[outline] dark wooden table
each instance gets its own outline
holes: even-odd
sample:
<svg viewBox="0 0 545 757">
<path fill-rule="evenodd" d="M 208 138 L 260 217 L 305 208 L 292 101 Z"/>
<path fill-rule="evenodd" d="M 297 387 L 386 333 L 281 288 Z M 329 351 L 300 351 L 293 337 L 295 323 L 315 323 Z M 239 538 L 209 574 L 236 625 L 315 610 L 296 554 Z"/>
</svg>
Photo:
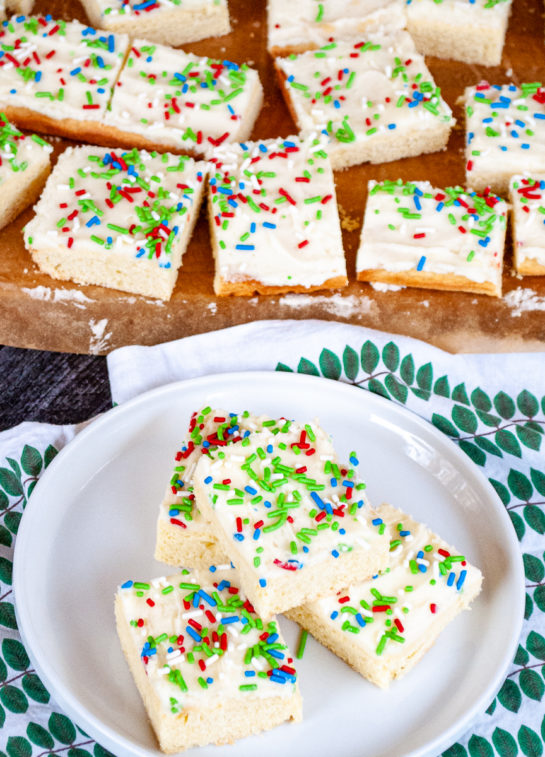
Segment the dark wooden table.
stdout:
<svg viewBox="0 0 545 757">
<path fill-rule="evenodd" d="M 58 424 L 78 423 L 110 408 L 112 404 L 105 358 L 15 348 L 0 346 L 0 430 L 4 430 L 24 421 L 39 421 Z"/>
</svg>

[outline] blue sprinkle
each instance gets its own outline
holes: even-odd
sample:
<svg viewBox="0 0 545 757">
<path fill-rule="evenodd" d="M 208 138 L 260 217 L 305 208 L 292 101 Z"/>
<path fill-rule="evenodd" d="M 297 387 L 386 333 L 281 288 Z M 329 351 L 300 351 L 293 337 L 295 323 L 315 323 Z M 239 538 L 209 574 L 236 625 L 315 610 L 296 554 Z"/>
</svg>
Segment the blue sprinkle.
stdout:
<svg viewBox="0 0 545 757">
<path fill-rule="evenodd" d="M 278 650 L 274 649 L 272 650 L 268 650 L 268 654 L 269 654 L 277 659 L 284 659 L 285 655 L 281 652 Z"/>
<path fill-rule="evenodd" d="M 335 549 L 330 553 L 336 558 L 340 557 L 339 556 L 339 552 Z"/>
<path fill-rule="evenodd" d="M 355 618 L 358 623 L 361 627 L 365 627 L 366 625 L 366 623 L 360 613 L 356 613 Z"/>
<path fill-rule="evenodd" d="M 388 125 L 388 129 L 392 130 L 396 128 L 396 124 L 395 123 L 391 123 L 389 124 Z"/>
<path fill-rule="evenodd" d="M 330 484 L 332 487 L 336 487 L 337 486 L 337 482 L 336 478 L 331 478 L 330 480 Z"/>
<path fill-rule="evenodd" d="M 257 494 L 257 490 L 254 488 L 248 485 L 244 489 L 248 494 L 252 495 L 252 496 Z"/>
<path fill-rule="evenodd" d="M 121 586 L 122 589 L 126 589 L 132 587 L 133 585 L 133 581 L 131 580 L 127 580 L 126 582 L 121 585 Z"/>
<path fill-rule="evenodd" d="M 204 483 L 206 484 L 210 484 L 213 480 L 212 476 L 208 476 L 204 479 Z"/>
<path fill-rule="evenodd" d="M 216 600 L 203 590 L 202 589 L 198 592 L 202 599 L 204 599 L 208 604 L 212 606 L 216 606 L 217 604 Z"/>
<path fill-rule="evenodd" d="M 359 461 L 356 457 L 352 456 L 350 456 L 349 461 L 353 466 L 357 466 L 359 465 Z"/>
<path fill-rule="evenodd" d="M 426 256 L 422 256 L 418 262 L 416 270 L 418 271 L 422 271 L 424 267 L 426 260 Z"/>
<path fill-rule="evenodd" d="M 342 483 L 345 488 L 349 488 L 350 489 L 354 487 L 354 482 L 349 480 L 344 480 Z"/>
<path fill-rule="evenodd" d="M 229 624 L 235 622 L 237 622 L 241 619 L 237 616 L 229 616 L 227 617 L 223 617 L 221 621 L 222 624 Z"/>
<path fill-rule="evenodd" d="M 173 508 L 171 509 L 170 509 L 168 514 L 169 514 L 170 517 L 174 517 L 178 516 L 180 512 L 179 509 Z"/>
<path fill-rule="evenodd" d="M 249 670 L 245 671 L 245 676 L 248 677 L 252 677 L 256 676 L 256 672 L 252 670 Z"/>
<path fill-rule="evenodd" d="M 260 586 L 262 587 L 266 587 L 267 583 L 266 579 L 262 578 L 260 578 L 259 581 Z"/>
<path fill-rule="evenodd" d="M 212 677 L 208 677 L 206 680 L 207 684 L 211 685 L 213 683 L 214 679 Z"/>
<path fill-rule="evenodd" d="M 233 534 L 234 539 L 238 541 L 243 541 L 244 539 L 244 535 L 240 533 L 237 533 Z"/>
<path fill-rule="evenodd" d="M 237 244 L 235 247 L 235 249 L 240 250 L 255 250 L 255 245 Z"/>
<path fill-rule="evenodd" d="M 456 585 L 457 590 L 461 589 L 465 581 L 467 574 L 467 570 L 462 570 L 459 577 L 457 582 Z"/>
<path fill-rule="evenodd" d="M 333 611 L 330 616 L 331 619 L 334 620 L 337 618 L 339 614 L 338 611 Z"/>
<path fill-rule="evenodd" d="M 380 518 L 376 518 L 372 520 L 372 525 L 377 526 L 382 524 L 383 522 L 384 521 Z"/>
<path fill-rule="evenodd" d="M 270 443 L 266 448 L 267 453 L 271 454 L 272 453 L 274 448 L 273 447 Z"/>
<path fill-rule="evenodd" d="M 259 539 L 261 534 L 261 530 L 258 528 L 254 530 L 253 538 L 254 540 L 258 540 Z"/>
<path fill-rule="evenodd" d="M 211 565 L 209 568 L 209 571 L 212 573 L 216 572 L 217 569 L 215 565 Z"/>
<path fill-rule="evenodd" d="M 448 577 L 447 582 L 447 586 L 451 586 L 453 585 L 455 580 L 455 576 L 454 572 L 451 572 Z"/>
<path fill-rule="evenodd" d="M 201 636 L 199 635 L 197 631 L 190 626 L 186 626 L 186 631 L 196 642 L 200 643 L 202 640 Z"/>
</svg>

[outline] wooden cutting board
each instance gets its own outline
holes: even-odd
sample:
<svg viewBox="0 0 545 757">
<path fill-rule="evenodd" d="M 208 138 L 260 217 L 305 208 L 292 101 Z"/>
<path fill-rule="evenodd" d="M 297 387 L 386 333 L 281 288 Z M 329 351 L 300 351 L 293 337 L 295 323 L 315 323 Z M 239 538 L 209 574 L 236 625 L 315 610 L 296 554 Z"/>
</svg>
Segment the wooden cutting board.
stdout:
<svg viewBox="0 0 545 757">
<path fill-rule="evenodd" d="M 545 35 L 541 0 L 515 0 L 501 67 L 487 68 L 433 58 L 427 60 L 433 75 L 458 120 L 446 151 L 379 165 L 358 166 L 335 174 L 350 283 L 344 290 L 298 295 L 216 298 L 212 286 L 214 266 L 204 210 L 195 229 L 171 302 L 165 303 L 104 288 L 57 281 L 39 272 L 23 247 L 22 228 L 32 216 L 31 208 L 0 233 L 0 342 L 7 345 L 69 352 L 103 354 L 120 346 L 138 343 L 147 345 L 256 320 L 317 318 L 342 321 L 413 336 L 454 352 L 545 350 L 545 277 L 515 277 L 511 265 L 511 243 L 508 239 L 502 300 L 485 296 L 414 289 L 381 292 L 355 280 L 355 259 L 369 179 L 429 180 L 438 187 L 464 183 L 464 129 L 462 108 L 456 103 L 465 88 L 485 78 L 494 83 L 533 81 L 545 81 Z M 296 130 L 280 94 L 266 46 L 266 0 L 229 0 L 233 30 L 229 35 L 184 46 L 195 54 L 229 59 L 257 67 L 265 90 L 265 104 L 253 131 L 255 139 L 291 135 Z M 78 0 L 37 0 L 35 12 L 50 13 L 56 18 L 87 20 Z M 64 140 L 53 140 L 57 154 L 69 144 Z"/>
</svg>

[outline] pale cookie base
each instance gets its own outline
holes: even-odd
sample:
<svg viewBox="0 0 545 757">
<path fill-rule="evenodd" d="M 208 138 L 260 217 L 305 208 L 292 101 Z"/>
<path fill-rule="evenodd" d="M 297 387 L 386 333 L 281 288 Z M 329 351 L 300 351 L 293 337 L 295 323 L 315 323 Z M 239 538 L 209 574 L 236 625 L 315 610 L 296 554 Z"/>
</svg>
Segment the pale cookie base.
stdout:
<svg viewBox="0 0 545 757">
<path fill-rule="evenodd" d="M 489 66 L 500 66 L 507 24 L 496 29 L 485 26 L 473 25 L 469 23 L 463 27 L 450 25 L 446 22 L 438 22 L 429 19 L 425 21 L 412 19 L 409 10 L 407 28 L 413 39 L 418 52 L 424 55 L 452 59 L 463 62 Z"/>
<path fill-rule="evenodd" d="M 483 193 L 488 187 L 493 192 L 504 197 L 508 195 L 510 181 L 514 172 L 509 170 L 502 172 L 501 163 L 497 163 L 493 171 L 479 171 L 474 169 L 470 171 L 466 171 L 466 185 L 478 193 Z M 471 148 L 466 153 L 466 162 L 478 160 L 478 157 L 471 155 Z M 531 162 L 526 166 L 521 167 L 521 170 L 531 170 Z"/>
<path fill-rule="evenodd" d="M 424 129 L 414 128 L 407 129 L 404 133 L 397 129 L 380 134 L 375 134 L 361 142 L 342 143 L 332 139 L 328 147 L 328 152 L 333 170 L 340 170 L 356 165 L 367 162 L 375 164 L 390 162 L 403 158 L 441 151 L 446 149 L 451 130 L 455 123 L 454 119 L 448 122 L 442 122 L 437 119 L 437 123 L 433 123 Z M 288 90 L 285 84 L 287 77 L 284 71 L 275 65 L 277 75 L 281 91 L 291 116 L 298 128 L 302 128 Z"/>
<path fill-rule="evenodd" d="M 222 550 L 208 526 L 201 529 L 191 528 L 190 524 L 185 528 L 170 524 L 161 513 L 157 523 L 157 538 L 154 558 L 171 566 L 208 569 L 212 565 L 223 564 L 229 562 L 226 553 Z"/>
<path fill-rule="evenodd" d="M 82 0 L 82 4 L 93 26 L 104 29 L 114 33 L 126 33 L 133 37 L 143 37 L 148 40 L 167 45 L 176 46 L 210 37 L 216 37 L 228 34 L 231 30 L 227 5 L 212 7 L 204 11 L 188 10 L 182 8 L 162 11 L 157 13 L 146 13 L 138 17 L 133 15 L 129 16 L 115 15 L 102 16 L 96 2 L 92 0 Z"/>
<path fill-rule="evenodd" d="M 27 15 L 31 12 L 34 4 L 34 0 L 6 0 L 6 5 L 7 9 L 15 13 Z"/>
<path fill-rule="evenodd" d="M 30 166 L 23 172 L 15 174 L 1 186 L 0 199 L 0 229 L 7 225 L 19 215 L 25 208 L 34 203 L 39 197 L 51 170 L 51 165 L 47 156 L 44 163 L 39 163 L 34 166 Z M 24 188 L 22 182 L 28 182 Z"/>
<path fill-rule="evenodd" d="M 389 546 L 385 541 L 380 550 L 370 548 L 366 550 L 360 549 L 341 554 L 337 559 L 328 553 L 319 564 L 306 566 L 300 571 L 285 571 L 286 575 L 276 578 L 268 578 L 266 587 L 260 586 L 258 576 L 253 565 L 247 562 L 236 548 L 235 543 L 217 524 L 205 488 L 195 481 L 195 494 L 200 511 L 208 520 L 220 546 L 235 566 L 239 575 L 241 587 L 253 606 L 257 614 L 264 620 L 269 620 L 276 614 L 329 595 L 333 594 L 353 582 L 353 577 L 357 575 L 363 580 L 387 567 L 389 556 L 388 552 Z"/>
<path fill-rule="evenodd" d="M 401 677 L 411 670 L 433 645 L 442 631 L 462 610 L 466 609 L 474 597 L 461 594 L 457 604 L 441 615 L 428 627 L 426 637 L 418 647 L 409 655 L 397 661 L 397 665 L 388 666 L 376 656 L 367 655 L 355 644 L 351 643 L 350 635 L 331 629 L 321 622 L 310 612 L 302 607 L 295 608 L 285 613 L 288 618 L 295 621 L 303 628 L 310 632 L 316 639 L 368 680 L 380 688 L 387 688 L 392 681 Z"/>
<path fill-rule="evenodd" d="M 149 682 L 127 622 L 123 614 L 121 599 L 117 596 L 115 606 L 117 631 L 124 654 L 163 752 L 170 754 L 195 746 L 201 746 L 212 743 L 218 744 L 229 744 L 238 739 L 270 729 L 288 720 L 300 722 L 302 718 L 302 700 L 298 690 L 290 697 L 274 697 L 264 698 L 247 694 L 241 699 L 221 699 L 221 706 L 207 708 L 182 710 L 178 715 L 167 715 L 161 709 L 159 698 Z"/>
<path fill-rule="evenodd" d="M 287 286 L 270 286 L 256 280 L 252 279 L 236 281 L 227 281 L 217 274 L 214 279 L 214 291 L 217 296 L 228 296 L 230 295 L 251 297 L 257 294 L 262 294 L 275 295 L 287 293 L 306 293 L 318 291 L 325 289 L 335 289 L 345 287 L 348 283 L 347 278 L 342 276 L 328 279 L 322 283 L 307 287 L 299 285 Z"/>
<path fill-rule="evenodd" d="M 451 291 L 459 291 L 501 297 L 501 277 L 499 287 L 490 281 L 476 282 L 456 274 L 440 274 L 413 270 L 415 269 L 399 272 L 375 269 L 357 271 L 357 280 L 368 282 L 376 281 L 396 285 Z"/>
<path fill-rule="evenodd" d="M 545 265 L 543 265 L 531 258 L 520 258 L 516 264 L 516 272 L 522 275 L 536 276 L 540 276 L 545 275 Z"/>
</svg>

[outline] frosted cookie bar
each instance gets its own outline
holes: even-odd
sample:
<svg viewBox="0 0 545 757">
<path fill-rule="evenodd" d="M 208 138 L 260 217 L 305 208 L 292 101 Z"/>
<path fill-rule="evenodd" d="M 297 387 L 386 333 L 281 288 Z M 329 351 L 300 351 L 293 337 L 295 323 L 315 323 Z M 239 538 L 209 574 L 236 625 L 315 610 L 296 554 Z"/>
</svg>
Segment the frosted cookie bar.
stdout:
<svg viewBox="0 0 545 757">
<path fill-rule="evenodd" d="M 467 608 L 480 591 L 483 576 L 478 569 L 467 563 L 465 557 L 422 524 L 389 505 L 382 505 L 378 510 L 377 519 L 385 528 L 390 544 L 390 566 L 377 576 L 365 581 L 351 581 L 348 588 L 333 595 L 291 610 L 286 614 L 375 685 L 385 688 L 395 679 L 402 677 L 416 664 L 434 643 L 441 632 L 458 613 Z"/>
<path fill-rule="evenodd" d="M 467 184 L 479 192 L 488 186 L 495 192 L 507 194 L 510 178 L 517 173 L 545 173 L 545 89 L 538 82 L 522 84 L 520 88 L 514 85 L 493 85 L 483 82 L 475 87 L 467 88 L 465 92 L 466 127 L 466 166 Z"/>
<path fill-rule="evenodd" d="M 42 271 L 57 279 L 69 279 L 81 284 L 94 284 L 163 299 L 169 299 L 175 284 L 182 258 L 198 214 L 207 166 L 184 156 L 150 154 L 144 151 L 118 152 L 96 147 L 76 147 L 67 149 L 60 157 L 35 208 L 36 214 L 25 228 L 25 245 Z"/>
<path fill-rule="evenodd" d="M 365 162 L 380 163 L 444 149 L 454 122 L 450 108 L 444 101 L 421 55 L 417 52 L 409 35 L 405 31 L 392 36 L 372 35 L 361 42 L 332 42 L 317 50 L 276 60 L 276 67 L 288 106 L 300 131 L 306 133 L 326 130 L 331 137 L 329 152 L 334 170 Z"/>
<path fill-rule="evenodd" d="M 94 26 L 115 32 L 125 32 L 133 36 L 143 36 L 152 41 L 176 46 L 205 38 L 227 34 L 230 30 L 229 14 L 226 0 L 155 0 L 146 2 L 141 0 L 81 0 L 91 22 Z"/>
<path fill-rule="evenodd" d="M 371 31 L 403 29 L 406 24 L 402 0 L 323 0 L 317 4 L 316 0 L 298 0 L 297 4 L 289 0 L 268 0 L 268 49 L 273 56 L 286 55 L 320 47 L 328 43 L 332 37 L 336 40 L 359 37 Z"/>
<path fill-rule="evenodd" d="M 256 293 L 304 292 L 327 288 L 341 287 L 347 284 L 346 270 L 333 175 L 327 151 L 322 141 L 310 138 L 301 142 L 297 137 L 225 146 L 215 150 L 212 157 L 212 177 L 209 184 L 209 210 L 211 234 L 216 267 L 214 289 L 217 295 L 252 295 Z"/>
<path fill-rule="evenodd" d="M 508 205 L 500 198 L 487 191 L 482 194 L 456 187 L 437 189 L 428 182 L 419 181 L 410 183 L 387 180 L 383 182 L 369 182 L 368 197 L 356 263 L 357 278 L 362 281 L 377 281 L 390 284 L 479 293 L 501 296 L 503 259 Z"/>
<path fill-rule="evenodd" d="M 341 466 L 329 437 L 315 424 L 286 423 L 279 431 L 265 429 L 251 435 L 239 445 L 231 445 L 223 450 L 224 456 L 202 456 L 193 475 L 197 506 L 210 523 L 223 550 L 238 570 L 241 585 L 259 614 L 266 618 L 321 596 L 325 596 L 347 585 L 353 575 L 370 575 L 387 566 L 387 540 L 371 523 L 373 512 L 364 499 L 364 484 L 358 481 L 354 468 Z M 352 453 L 350 465 L 355 466 L 358 461 Z"/>
<path fill-rule="evenodd" d="M 53 19 L 49 16 L 37 17 L 14 16 L 0 26 L 0 107 L 12 121 L 20 127 L 40 132 L 62 135 L 82 140 L 94 141 L 99 134 L 113 86 L 121 69 L 128 44 L 128 36 L 99 32 L 76 21 L 68 22 Z"/>
<path fill-rule="evenodd" d="M 50 158 L 53 148 L 46 142 L 36 135 L 24 135 L 9 123 L 4 114 L 0 114 L 0 228 L 4 227 L 20 214 L 27 206 L 35 202 L 41 191 L 50 172 L 51 166 Z"/>
<path fill-rule="evenodd" d="M 238 445 L 252 433 L 267 428 L 271 432 L 286 425 L 286 420 L 274 420 L 266 416 L 255 416 L 246 411 L 239 414 L 229 413 L 220 409 L 213 409 L 207 406 L 192 414 L 185 440 L 175 455 L 175 465 L 158 515 L 155 558 L 170 565 L 201 568 L 226 561 L 226 556 L 208 522 L 196 507 L 193 478 L 196 466 L 202 455 L 212 455 L 221 459 L 225 446 Z"/>
<path fill-rule="evenodd" d="M 514 259 L 514 266 L 518 273 L 525 275 L 545 275 L 545 175 L 536 175 L 528 176 L 516 175 L 510 179 L 510 200 L 512 211 L 512 224 Z"/>
<path fill-rule="evenodd" d="M 262 104 L 262 88 L 257 72 L 244 64 L 239 65 L 226 60 L 217 61 L 141 40 L 135 40 L 124 68 L 114 90 L 113 98 L 105 120 L 109 136 L 128 147 L 165 148 L 199 155 L 222 143 L 243 140 L 249 136 Z"/>
<path fill-rule="evenodd" d="M 502 53 L 511 6 L 511 0 L 406 0 L 407 27 L 419 52 L 423 54 L 462 61 L 468 63 L 492 66 L 500 65 Z"/>
<path fill-rule="evenodd" d="M 162 750 L 169 754 L 197 745 L 232 743 L 237 739 L 272 728 L 288 720 L 301 721 L 302 703 L 293 661 L 274 620 L 266 623 L 258 616 L 240 588 L 236 573 L 233 569 L 217 569 L 212 566 L 209 571 L 193 571 L 145 582 L 128 580 L 118 589 L 115 606 L 118 633 L 124 653 Z"/>
</svg>

